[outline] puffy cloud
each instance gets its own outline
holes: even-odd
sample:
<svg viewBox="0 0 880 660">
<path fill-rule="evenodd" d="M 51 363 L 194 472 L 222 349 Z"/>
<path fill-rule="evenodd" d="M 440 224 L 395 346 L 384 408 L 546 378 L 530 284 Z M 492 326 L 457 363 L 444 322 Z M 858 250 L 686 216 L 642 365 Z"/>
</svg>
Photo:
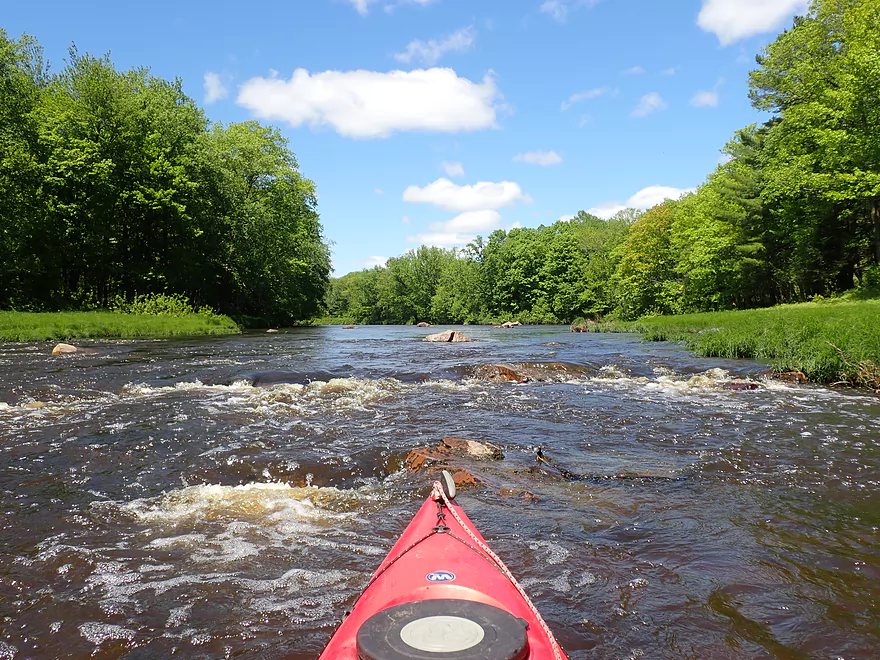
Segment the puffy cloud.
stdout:
<svg viewBox="0 0 880 660">
<path fill-rule="evenodd" d="M 742 39 L 779 28 L 786 19 L 797 13 L 807 11 L 810 0 L 704 0 L 697 21 L 698 26 L 705 31 L 715 33 L 723 47 Z"/>
<path fill-rule="evenodd" d="M 563 222 L 567 222 L 574 219 L 577 216 L 573 215 L 567 214 L 565 215 L 559 216 L 558 221 Z"/>
<path fill-rule="evenodd" d="M 448 221 L 435 223 L 430 226 L 430 230 L 452 233 L 462 233 L 466 232 L 470 233 L 491 230 L 497 228 L 500 224 L 501 216 L 496 210 L 488 210 L 470 211 L 462 213 Z"/>
<path fill-rule="evenodd" d="M 645 210 L 663 202 L 667 199 L 677 199 L 684 195 L 694 192 L 696 188 L 679 188 L 664 186 L 649 186 L 637 192 L 622 204 L 618 201 L 610 201 L 601 203 L 587 210 L 587 213 L 606 219 L 627 208 L 635 208 L 641 210 Z"/>
<path fill-rule="evenodd" d="M 404 216 L 402 219 L 402 223 L 405 224 L 407 224 L 411 222 L 411 218 Z"/>
<path fill-rule="evenodd" d="M 595 88 L 581 92 L 578 92 L 571 95 L 568 100 L 563 102 L 561 105 L 561 110 L 565 111 L 569 109 L 577 103 L 604 95 L 608 91 L 606 87 L 602 87 L 600 88 Z"/>
<path fill-rule="evenodd" d="M 645 73 L 645 69 L 641 66 L 634 66 L 622 71 L 622 75 L 641 75 Z"/>
<path fill-rule="evenodd" d="M 672 76 L 676 74 L 679 68 L 680 67 L 671 67 L 666 69 L 665 68 L 662 72 L 661 71 L 662 75 Z"/>
<path fill-rule="evenodd" d="M 413 244 L 447 248 L 466 245 L 477 237 L 471 234 L 445 233 L 428 233 L 426 234 L 419 234 L 407 237 L 407 242 Z"/>
<path fill-rule="evenodd" d="M 225 98 L 228 96 L 228 90 L 224 84 L 220 74 L 213 72 L 206 72 L 204 76 L 204 88 L 205 96 L 204 101 L 206 105 Z"/>
<path fill-rule="evenodd" d="M 562 163 L 562 158 L 554 151 L 543 152 L 537 151 L 518 154 L 513 157 L 514 162 L 521 162 L 543 166 L 548 166 Z"/>
<path fill-rule="evenodd" d="M 430 232 L 407 237 L 407 242 L 416 244 L 443 247 L 463 246 L 474 240 L 478 233 L 485 233 L 500 228 L 502 216 L 496 210 L 465 211 L 448 221 L 434 223 L 429 226 Z"/>
<path fill-rule="evenodd" d="M 695 107 L 714 107 L 718 105 L 719 99 L 718 92 L 713 90 L 704 90 L 696 93 L 691 99 L 690 104 Z"/>
<path fill-rule="evenodd" d="M 389 257 L 379 256 L 368 256 L 367 258 L 355 263 L 368 267 L 376 267 L 374 266 L 384 267 Z"/>
<path fill-rule="evenodd" d="M 395 59 L 404 63 L 408 63 L 415 59 L 429 66 L 435 64 L 446 52 L 463 52 L 471 48 L 475 41 L 476 34 L 473 27 L 468 27 L 459 30 L 438 41 L 433 39 L 426 42 L 418 40 L 414 40 L 409 43 L 405 51 L 395 54 Z"/>
<path fill-rule="evenodd" d="M 644 117 L 656 111 L 664 110 L 668 107 L 658 92 L 651 92 L 641 97 L 638 105 L 631 113 L 633 117 Z"/>
<path fill-rule="evenodd" d="M 374 193 L 378 195 L 380 195 L 384 194 L 384 191 L 382 189 L 378 188 L 374 188 Z"/>
<path fill-rule="evenodd" d="M 433 68 L 383 73 L 364 70 L 311 73 L 304 69 L 296 69 L 290 79 L 256 77 L 245 82 L 240 89 L 237 102 L 261 119 L 285 121 L 295 127 L 307 124 L 312 127 L 329 126 L 343 136 L 355 138 L 385 138 L 398 131 L 423 131 L 446 132 L 470 131 L 494 127 L 500 94 L 492 77 L 488 74 L 480 84 L 460 77 L 450 68 Z"/>
<path fill-rule="evenodd" d="M 473 185 L 460 186 L 445 178 L 441 178 L 422 188 L 413 185 L 406 188 L 403 194 L 403 201 L 414 203 L 428 203 L 450 211 L 458 212 L 496 209 L 512 205 L 519 201 L 531 204 L 531 198 L 523 193 L 519 185 L 513 182 L 505 181 L 496 183 L 490 182 L 479 182 Z"/>
<path fill-rule="evenodd" d="M 460 176 L 464 176 L 465 173 L 462 164 L 458 162 L 447 162 L 445 161 L 441 164 L 447 175 L 451 177 Z"/>
</svg>

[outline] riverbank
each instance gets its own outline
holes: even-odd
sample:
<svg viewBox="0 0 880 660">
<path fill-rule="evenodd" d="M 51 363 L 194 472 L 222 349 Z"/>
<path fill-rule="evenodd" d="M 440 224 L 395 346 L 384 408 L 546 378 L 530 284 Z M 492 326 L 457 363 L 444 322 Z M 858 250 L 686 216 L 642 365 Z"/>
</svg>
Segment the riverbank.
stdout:
<svg viewBox="0 0 880 660">
<path fill-rule="evenodd" d="M 653 317 L 644 317 L 634 322 L 613 322 L 590 325 L 587 330 L 598 332 L 639 332 L 648 341 L 683 341 L 689 349 L 702 356 L 735 359 L 755 359 L 769 362 L 778 372 L 801 372 L 812 382 L 880 389 L 880 300 L 826 300 L 819 302 L 776 306 L 772 308 Z"/>
<path fill-rule="evenodd" d="M 0 341 L 13 341 L 17 342 L 93 338 L 160 338 L 182 336 L 217 335 L 237 334 L 241 330 L 228 316 L 195 313 L 177 317 L 146 314 L 133 314 L 107 311 L 38 313 L 3 311 L 0 314 Z"/>
</svg>

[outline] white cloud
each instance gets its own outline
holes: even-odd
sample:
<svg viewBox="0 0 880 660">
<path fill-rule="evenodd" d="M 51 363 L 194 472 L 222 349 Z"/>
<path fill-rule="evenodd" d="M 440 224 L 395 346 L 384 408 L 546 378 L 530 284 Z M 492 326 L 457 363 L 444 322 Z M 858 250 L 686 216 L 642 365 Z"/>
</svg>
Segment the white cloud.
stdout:
<svg viewBox="0 0 880 660">
<path fill-rule="evenodd" d="M 571 95 L 568 100 L 563 102 L 561 106 L 562 112 L 567 110 L 577 103 L 604 95 L 608 90 L 604 87 L 600 88 L 595 88 L 581 92 L 578 92 Z"/>
<path fill-rule="evenodd" d="M 383 267 L 385 266 L 388 259 L 388 257 L 380 256 L 370 256 L 356 263 L 360 265 L 366 266 L 371 268 L 376 266 Z"/>
<path fill-rule="evenodd" d="M 780 28 L 785 20 L 796 13 L 805 12 L 809 6 L 809 0 L 704 0 L 697 21 L 698 26 L 705 31 L 713 33 L 717 36 L 722 46 L 726 46 L 739 40 Z"/>
<path fill-rule="evenodd" d="M 348 0 L 358 13 L 365 17 L 369 12 L 370 6 L 377 3 L 380 0 Z M 435 0 L 398 0 L 398 2 L 394 4 L 390 4 L 385 7 L 386 11 L 391 11 L 398 6 L 408 4 L 414 4 L 422 6 L 426 6 Z"/>
<path fill-rule="evenodd" d="M 443 247 L 463 246 L 474 240 L 479 233 L 485 234 L 501 227 L 502 216 L 495 210 L 481 210 L 464 212 L 448 221 L 434 223 L 429 226 L 430 232 L 406 237 L 407 242 L 416 244 Z"/>
<path fill-rule="evenodd" d="M 480 84 L 459 76 L 450 68 L 432 68 L 384 73 L 364 70 L 346 71 L 328 71 L 312 74 L 304 69 L 296 69 L 289 80 L 258 77 L 248 80 L 240 89 L 237 102 L 261 119 L 285 121 L 296 127 L 306 124 L 312 127 L 329 126 L 343 136 L 355 138 L 383 138 L 400 131 L 423 131 L 446 132 L 470 131 L 494 127 L 500 94 L 491 75 L 487 75 Z"/>
<path fill-rule="evenodd" d="M 460 176 L 464 176 L 465 173 L 462 164 L 458 162 L 447 162 L 445 161 L 441 164 L 447 175 L 451 177 Z"/>
<path fill-rule="evenodd" d="M 411 218 L 404 216 L 402 219 L 402 223 L 405 224 L 407 224 L 411 222 Z"/>
<path fill-rule="evenodd" d="M 406 237 L 407 242 L 413 244 L 447 248 L 466 245 L 477 237 L 472 234 L 446 233 L 426 233 Z"/>
<path fill-rule="evenodd" d="M 671 67 L 661 71 L 662 75 L 672 76 L 676 74 L 678 70 L 679 67 Z"/>
<path fill-rule="evenodd" d="M 638 105 L 631 113 L 633 117 L 644 117 L 654 112 L 666 109 L 668 107 L 658 92 L 652 92 L 642 96 Z"/>
<path fill-rule="evenodd" d="M 622 75 L 641 75 L 645 73 L 645 69 L 641 66 L 634 66 L 622 71 Z"/>
<path fill-rule="evenodd" d="M 374 188 L 374 193 L 378 195 L 380 195 L 384 194 L 384 191 L 382 189 L 378 188 Z"/>
<path fill-rule="evenodd" d="M 414 203 L 429 203 L 444 209 L 457 212 L 496 209 L 512 205 L 519 201 L 531 204 L 531 198 L 523 192 L 518 184 L 507 181 L 497 182 L 479 182 L 473 185 L 459 186 L 446 178 L 441 178 L 422 188 L 413 185 L 406 188 L 403 194 L 403 201 Z"/>
<path fill-rule="evenodd" d="M 559 221 L 563 222 L 567 222 L 575 218 L 577 216 L 573 215 L 567 214 L 559 217 L 558 220 Z"/>
<path fill-rule="evenodd" d="M 691 99 L 690 104 L 695 107 L 714 107 L 718 105 L 719 99 L 718 92 L 713 90 L 704 90 L 696 93 Z"/>
<path fill-rule="evenodd" d="M 635 208 L 641 210 L 645 210 L 663 202 L 667 199 L 677 199 L 686 194 L 694 192 L 696 188 L 679 188 L 664 186 L 649 186 L 637 192 L 622 204 L 618 201 L 610 201 L 601 203 L 587 210 L 589 214 L 605 219 L 610 218 L 620 211 L 629 208 Z"/>
<path fill-rule="evenodd" d="M 554 151 L 541 152 L 537 151 L 518 154 L 512 159 L 516 162 L 521 162 L 543 166 L 548 166 L 562 163 L 562 158 Z"/>
<path fill-rule="evenodd" d="M 471 211 L 462 213 L 448 221 L 443 222 L 433 223 L 429 228 L 434 231 L 450 233 L 471 233 L 491 230 L 499 227 L 502 216 L 496 211 L 491 209 L 487 210 Z"/>
<path fill-rule="evenodd" d="M 600 0 L 545 0 L 539 7 L 540 11 L 549 15 L 558 22 L 565 22 L 570 13 L 584 6 L 593 7 Z"/>
<path fill-rule="evenodd" d="M 204 76 L 204 88 L 205 96 L 204 101 L 206 105 L 225 98 L 228 96 L 228 90 L 224 84 L 220 74 L 213 72 L 206 72 Z"/>
<path fill-rule="evenodd" d="M 432 39 L 426 42 L 418 40 L 414 40 L 409 43 L 405 51 L 393 55 L 396 60 L 406 63 L 416 59 L 429 66 L 435 64 L 446 52 L 463 52 L 471 48 L 475 41 L 476 34 L 473 27 L 469 27 L 458 30 L 440 41 Z"/>
</svg>

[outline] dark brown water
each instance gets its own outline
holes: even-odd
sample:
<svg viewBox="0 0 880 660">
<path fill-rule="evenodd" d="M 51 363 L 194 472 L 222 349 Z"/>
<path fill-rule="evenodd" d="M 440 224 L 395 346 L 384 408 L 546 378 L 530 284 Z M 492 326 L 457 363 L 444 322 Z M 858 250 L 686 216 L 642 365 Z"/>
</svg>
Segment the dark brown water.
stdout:
<svg viewBox="0 0 880 660">
<path fill-rule="evenodd" d="M 313 658 L 428 491 L 428 480 L 400 469 L 406 453 L 452 434 L 497 443 L 505 449 L 505 460 L 484 468 L 489 487 L 458 496 L 470 516 L 528 590 L 572 658 L 880 658 L 880 400 L 861 393 L 769 382 L 762 364 L 696 358 L 679 348 L 622 335 L 569 334 L 565 328 L 467 329 L 473 344 L 426 344 L 416 327 L 318 328 L 218 339 L 90 343 L 100 354 L 52 358 L 49 344 L 0 345 L 0 658 Z M 486 362 L 552 360 L 588 365 L 592 373 L 567 382 L 512 384 L 470 380 L 467 368 Z M 573 482 L 535 470 L 534 448 L 539 445 L 564 468 L 585 478 Z M 532 492 L 538 502 L 499 495 L 500 488 Z M 728 389 L 753 382 L 758 389 Z"/>
</svg>

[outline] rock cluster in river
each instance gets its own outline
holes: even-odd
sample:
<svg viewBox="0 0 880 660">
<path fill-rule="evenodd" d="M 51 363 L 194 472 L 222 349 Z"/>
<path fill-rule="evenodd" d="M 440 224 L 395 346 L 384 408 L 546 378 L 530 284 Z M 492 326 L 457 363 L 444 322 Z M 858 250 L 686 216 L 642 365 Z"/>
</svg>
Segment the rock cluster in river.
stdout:
<svg viewBox="0 0 880 660">
<path fill-rule="evenodd" d="M 474 474 L 469 470 L 456 464 L 456 459 L 464 458 L 478 460 L 501 460 L 504 456 L 500 447 L 492 444 L 459 437 L 445 437 L 436 447 L 412 450 L 406 457 L 404 465 L 410 472 L 424 473 L 433 477 L 438 476 L 443 469 L 447 470 L 451 473 L 456 484 L 460 488 L 475 487 L 483 484 L 482 479 Z"/>
</svg>

